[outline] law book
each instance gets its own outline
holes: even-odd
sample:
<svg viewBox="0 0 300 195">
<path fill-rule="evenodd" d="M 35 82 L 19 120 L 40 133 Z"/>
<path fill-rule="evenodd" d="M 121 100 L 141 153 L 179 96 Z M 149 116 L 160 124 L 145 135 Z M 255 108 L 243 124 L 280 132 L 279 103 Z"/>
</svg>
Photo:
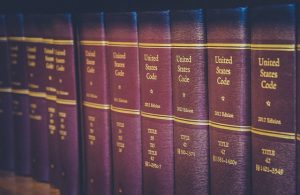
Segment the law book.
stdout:
<svg viewBox="0 0 300 195">
<path fill-rule="evenodd" d="M 12 103 L 12 92 L 11 87 L 12 83 L 11 74 L 11 69 L 9 65 L 9 58 L 7 34 L 6 19 L 5 15 L 0 15 L 0 128 L 1 126 L 0 133 L 0 169 L 8 171 L 13 171 L 15 166 L 15 138 L 13 126 Z"/>
<path fill-rule="evenodd" d="M 268 5 L 252 8 L 251 17 L 251 72 L 252 76 L 251 80 L 252 96 L 252 166 L 253 188 L 253 194 L 296 194 L 296 128 L 296 54 L 295 50 L 296 38 L 296 13 L 294 4 L 280 4 L 278 5 Z"/>
<path fill-rule="evenodd" d="M 85 174 L 86 181 L 85 182 L 86 194 L 90 195 L 97 194 L 112 194 L 112 177 L 111 142 L 110 119 L 110 109 L 109 76 L 109 69 L 106 60 L 106 42 L 104 22 L 104 13 L 102 12 L 97 13 L 81 14 L 78 18 L 78 30 L 80 47 L 79 52 L 81 76 L 83 111 L 84 144 Z"/>
<path fill-rule="evenodd" d="M 28 14 L 24 16 L 24 33 L 25 37 L 26 63 L 27 72 L 28 78 L 29 100 L 29 119 L 31 135 L 31 154 L 32 172 L 31 176 L 36 180 L 46 182 L 49 180 L 49 169 L 48 146 L 48 136 L 46 116 L 46 94 L 44 91 L 44 87 L 46 80 L 44 79 L 45 75 L 45 69 L 43 63 L 43 34 L 41 15 Z"/>
<path fill-rule="evenodd" d="M 210 133 L 210 148 L 211 194 L 251 194 L 251 134 L 250 89 L 250 49 L 249 44 L 250 42 L 248 18 L 248 9 L 244 7 L 216 9 L 208 10 L 207 17 L 207 36 L 208 58 L 208 73 L 209 103 Z"/>
<path fill-rule="evenodd" d="M 139 13 L 138 18 L 139 52 L 140 73 L 141 91 L 141 115 L 142 137 L 142 151 L 143 155 L 142 159 L 143 173 L 143 194 L 174 194 L 174 163 L 173 140 L 172 92 L 171 59 L 171 51 L 170 20 L 169 11 L 149 11 Z"/>
<path fill-rule="evenodd" d="M 59 139 L 57 109 L 57 102 L 56 104 L 57 97 L 56 92 L 58 82 L 57 75 L 55 59 L 55 54 L 53 36 L 53 19 L 50 13 L 42 16 L 43 40 L 43 51 L 41 55 L 43 56 L 44 76 L 45 81 L 44 90 L 46 94 L 46 119 L 48 138 L 48 147 L 49 169 L 49 183 L 54 186 L 59 188 L 60 184 L 61 176 L 60 178 L 61 171 L 59 155 Z"/>
<path fill-rule="evenodd" d="M 114 188 L 113 191 L 114 194 L 142 194 L 142 157 L 140 107 L 140 86 L 139 69 L 138 46 L 137 17 L 137 12 L 119 12 L 117 13 L 108 13 L 106 16 L 106 31 L 108 44 L 107 49 L 107 61 L 110 71 L 111 108 L 112 143 L 113 171 Z"/>
<path fill-rule="evenodd" d="M 60 190 L 62 195 L 76 195 L 80 194 L 80 187 L 79 178 L 80 174 L 79 169 L 80 165 L 79 152 L 79 122 L 78 117 L 77 96 L 76 75 L 74 38 L 72 20 L 71 14 L 67 13 L 52 15 L 53 29 L 53 42 L 55 54 L 55 63 L 57 74 L 56 74 L 58 82 L 57 83 L 57 122 L 59 137 L 59 149 L 58 154 L 60 159 L 61 169 L 60 177 L 61 176 Z"/>
<path fill-rule="evenodd" d="M 184 10 L 171 12 L 171 37 L 172 47 L 171 51 L 172 55 L 173 99 L 174 131 L 175 178 L 175 194 L 209 194 L 209 164 L 208 107 L 207 67 L 206 33 L 204 18 L 204 12 L 201 8 L 197 10 Z"/>
<path fill-rule="evenodd" d="M 299 167 L 300 163 L 300 119 L 296 120 L 296 145 L 296 167 Z M 296 80 L 296 88 L 297 86 L 296 94 L 296 115 L 299 116 L 300 116 L 300 98 L 299 100 L 300 95 L 300 91 L 298 88 L 299 85 L 300 87 L 300 76 L 299 78 L 300 72 L 300 68 L 296 68 L 296 75 L 297 73 Z M 300 25 L 298 24 L 296 24 L 296 66 L 299 67 L 300 63 Z M 299 193 L 300 193 L 300 183 L 299 185 L 300 179 L 300 169 L 298 168 L 299 169 L 296 168 L 297 173 L 296 174 L 296 192 Z M 300 9 L 299 5 L 296 9 L 296 21 L 300 21 Z"/>
<path fill-rule="evenodd" d="M 26 58 L 26 52 L 24 34 L 24 19 L 22 14 L 11 14 L 7 16 L 7 30 L 8 36 L 9 58 L 9 63 L 11 68 L 12 86 L 12 98 L 13 118 L 15 138 L 15 173 L 19 175 L 28 176 L 31 174 L 31 133 L 29 125 L 29 103 L 28 80 Z"/>
</svg>

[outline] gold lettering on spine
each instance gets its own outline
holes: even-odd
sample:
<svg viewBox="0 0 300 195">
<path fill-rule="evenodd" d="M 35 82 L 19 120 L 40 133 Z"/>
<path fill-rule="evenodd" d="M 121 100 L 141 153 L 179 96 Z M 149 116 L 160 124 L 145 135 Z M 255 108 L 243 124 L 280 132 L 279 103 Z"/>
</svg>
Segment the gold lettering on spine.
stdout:
<svg viewBox="0 0 300 195">
<path fill-rule="evenodd" d="M 177 154 L 180 155 L 188 157 L 195 157 L 196 155 L 196 153 L 194 151 L 188 150 L 188 147 L 191 140 L 190 136 L 188 135 L 181 134 L 180 137 L 180 141 L 182 141 L 182 146 L 181 148 L 177 148 L 176 151 Z"/>
<path fill-rule="evenodd" d="M 278 176 L 284 175 L 285 172 L 284 169 L 276 167 L 272 167 L 272 161 L 275 156 L 276 158 L 276 150 L 269 148 L 261 148 L 260 150 L 260 154 L 263 156 L 264 160 L 264 164 L 255 164 L 255 171 L 257 172 L 261 172 L 267 174 L 276 175 L 280 175 Z"/>
<path fill-rule="evenodd" d="M 233 159 L 232 159 L 229 157 L 227 157 L 227 151 L 230 150 L 230 143 L 226 141 L 222 140 L 217 140 L 218 151 L 220 151 L 216 154 L 213 154 L 212 159 L 213 162 L 216 163 L 220 163 L 226 165 L 233 166 L 237 166 L 237 160 Z"/>
<path fill-rule="evenodd" d="M 279 73 L 276 70 L 277 67 L 278 69 L 281 65 L 280 58 L 270 59 L 272 58 L 265 57 L 267 58 L 261 57 L 259 57 L 258 60 L 258 66 L 261 67 L 260 70 L 260 78 L 263 78 L 260 83 L 260 85 L 262 89 L 271 90 L 276 90 L 278 86 L 277 87 L 277 83 L 276 79 L 279 77 Z M 269 71 L 265 69 L 276 69 L 273 71 Z"/>
<path fill-rule="evenodd" d="M 162 167 L 161 163 L 157 162 L 156 163 L 156 158 L 158 155 L 158 151 L 156 149 L 156 145 L 155 140 L 156 142 L 156 137 L 158 133 L 157 129 L 152 128 L 148 128 L 147 131 L 148 136 L 149 134 L 149 144 L 148 148 L 147 153 L 149 160 L 147 160 L 144 162 L 144 166 L 149 168 L 156 169 L 161 169 Z"/>
<path fill-rule="evenodd" d="M 124 151 L 125 147 L 124 137 L 123 134 L 125 126 L 125 123 L 123 122 L 117 121 L 115 124 L 117 128 L 117 139 L 116 144 L 117 150 L 120 154 L 121 153 Z"/>
<path fill-rule="evenodd" d="M 88 130 L 88 137 L 89 143 L 91 146 L 95 144 L 96 138 L 95 133 L 95 129 L 94 129 L 95 127 L 96 117 L 91 115 L 88 115 L 87 118 L 89 120 L 87 120 L 89 132 Z"/>
</svg>

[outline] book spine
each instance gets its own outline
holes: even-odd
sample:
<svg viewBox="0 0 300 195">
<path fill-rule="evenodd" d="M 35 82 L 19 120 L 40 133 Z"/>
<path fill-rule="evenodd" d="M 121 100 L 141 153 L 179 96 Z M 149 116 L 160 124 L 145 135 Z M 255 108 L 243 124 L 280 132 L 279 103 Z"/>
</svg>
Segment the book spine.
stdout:
<svg viewBox="0 0 300 195">
<path fill-rule="evenodd" d="M 251 15 L 251 70 L 252 76 L 251 80 L 252 90 L 252 156 L 253 194 L 296 194 L 296 143 L 295 139 L 296 127 L 296 54 L 295 50 L 296 36 L 295 5 L 291 4 L 282 4 L 280 5 L 272 5 L 253 8 Z"/>
<path fill-rule="evenodd" d="M 138 15 L 139 53 L 141 92 L 141 105 L 142 139 L 142 149 L 143 157 L 142 161 L 143 169 L 143 194 L 174 194 L 174 164 L 173 141 L 173 128 L 172 105 L 172 84 L 171 69 L 170 24 L 169 11 L 158 11 L 156 12 L 143 12 Z"/>
<path fill-rule="evenodd" d="M 111 145 L 110 118 L 109 78 L 109 73 L 106 61 L 106 46 L 104 22 L 104 13 L 96 13 L 94 14 L 83 14 L 79 16 L 78 23 L 78 29 L 80 48 L 80 60 L 82 91 L 83 111 L 84 142 L 85 148 L 84 152 L 85 160 L 85 165 L 86 179 L 85 183 L 86 187 L 86 195 L 100 194 L 107 195 L 112 194 L 112 178 Z"/>
<path fill-rule="evenodd" d="M 37 20 L 42 16 L 38 15 L 26 15 L 24 18 L 24 26 L 26 57 L 26 62 L 28 78 L 29 100 L 29 120 L 31 132 L 31 147 L 32 169 L 32 177 L 37 180 L 46 182 L 49 178 L 48 141 L 48 136 L 46 120 L 46 96 L 44 92 L 44 71 L 42 50 L 43 40 L 41 34 L 42 31 L 41 26 L 41 21 Z"/>
<path fill-rule="evenodd" d="M 13 15 L 7 15 L 7 23 L 9 46 L 9 63 L 11 68 L 12 84 L 12 96 L 13 118 L 15 138 L 15 163 L 15 170 L 16 174 L 21 175 L 27 176 L 31 174 L 31 134 L 29 124 L 29 101 L 28 82 L 26 62 L 27 61 L 26 56 L 24 37 L 24 23 L 22 14 L 17 14 Z"/>
<path fill-rule="evenodd" d="M 74 40 L 71 16 L 70 14 L 54 14 L 53 17 L 54 38 L 53 42 L 55 49 L 55 61 L 58 81 L 57 86 L 57 106 L 59 141 L 59 151 L 61 167 L 61 182 L 60 189 L 62 195 L 78 195 L 80 191 L 79 178 L 79 143 L 78 130 L 77 93 L 76 79 L 75 58 L 74 54 L 75 50 L 74 45 Z"/>
<path fill-rule="evenodd" d="M 248 9 L 243 7 L 220 9 L 215 9 L 208 11 L 207 24 L 208 67 L 209 99 L 210 135 L 211 188 L 211 194 L 251 194 L 251 158 L 250 109 L 250 51 L 249 42 L 250 42 L 247 16 L 248 14 Z"/>
<path fill-rule="evenodd" d="M 206 63 L 207 59 L 206 54 L 207 50 L 205 46 L 206 40 L 206 33 L 204 21 L 204 15 L 203 10 L 199 9 L 200 10 L 176 11 L 171 12 L 172 65 L 173 87 L 173 102 L 174 124 L 174 138 L 175 172 L 175 194 L 209 194 L 209 176 L 208 121 L 208 112 L 207 67 Z"/>
<path fill-rule="evenodd" d="M 112 13 L 106 15 L 106 30 L 108 43 L 107 50 L 107 60 L 110 71 L 111 100 L 112 108 L 111 115 L 113 158 L 113 166 L 114 194 L 142 194 L 142 157 L 140 109 L 140 90 L 138 47 L 137 18 L 137 14 L 134 12 L 121 13 Z"/>
<path fill-rule="evenodd" d="M 296 75 L 296 89 L 297 87 L 296 94 L 296 116 L 300 117 L 300 90 L 298 89 L 300 85 L 300 60 L 300 25 L 298 24 L 296 24 Z M 296 167 L 300 167 L 300 121 L 298 118 L 296 121 L 297 128 L 296 133 Z M 300 192 L 300 183 L 299 185 L 300 179 L 300 168 L 296 168 L 297 173 L 296 174 L 296 191 L 298 195 Z M 296 21 L 300 21 L 300 8 L 299 5 L 296 9 Z"/>
<path fill-rule="evenodd" d="M 9 64 L 8 45 L 7 37 L 6 20 L 4 15 L 0 15 L 0 125 L 1 129 L 0 134 L 0 169 L 9 171 L 13 171 L 15 166 L 15 138 L 13 126 L 12 103 L 11 72 Z"/>
<path fill-rule="evenodd" d="M 43 27 L 44 31 L 43 42 L 43 52 L 42 54 L 44 59 L 43 63 L 44 63 L 45 74 L 44 79 L 46 79 L 46 82 L 44 86 L 44 90 L 46 94 L 46 105 L 47 109 L 46 112 L 46 116 L 48 135 L 48 144 L 49 166 L 49 183 L 56 187 L 59 187 L 61 182 L 60 183 L 61 178 L 60 176 L 61 170 L 59 156 L 58 152 L 59 150 L 59 138 L 58 131 L 57 106 L 56 102 L 57 98 L 56 96 L 57 82 L 58 82 L 55 62 L 55 57 L 52 33 L 53 33 L 53 24 L 51 15 L 45 15 L 43 18 Z"/>
</svg>

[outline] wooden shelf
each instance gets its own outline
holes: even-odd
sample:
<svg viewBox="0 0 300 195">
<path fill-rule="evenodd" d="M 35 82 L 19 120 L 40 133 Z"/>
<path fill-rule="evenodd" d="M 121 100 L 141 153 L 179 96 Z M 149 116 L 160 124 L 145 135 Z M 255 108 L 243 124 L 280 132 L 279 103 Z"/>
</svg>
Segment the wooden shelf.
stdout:
<svg viewBox="0 0 300 195">
<path fill-rule="evenodd" d="M 47 183 L 38 182 L 29 177 L 25 177 L 17 176 L 13 173 L 0 171 L 0 195 L 60 195 L 60 194 L 59 190 L 51 186 Z"/>
</svg>

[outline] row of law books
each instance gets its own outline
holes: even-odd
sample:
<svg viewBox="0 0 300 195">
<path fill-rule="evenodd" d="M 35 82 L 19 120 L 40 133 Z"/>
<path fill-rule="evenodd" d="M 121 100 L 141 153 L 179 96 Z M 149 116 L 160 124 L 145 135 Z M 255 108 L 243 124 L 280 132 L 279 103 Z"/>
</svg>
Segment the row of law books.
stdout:
<svg viewBox="0 0 300 195">
<path fill-rule="evenodd" d="M 297 57 L 300 28 L 295 3 L 246 7 L 163 11 L 84 13 L 76 15 L 66 14 L 12 14 L 0 17 L 0 167 L 5 170 L 12 171 L 19 175 L 31 176 L 38 181 L 47 182 L 60 189 L 62 195 L 92 194 L 241 194 L 299 194 L 299 170 L 300 157 L 296 151 L 300 149 L 299 120 L 300 109 L 299 104 L 299 61 Z"/>
</svg>

